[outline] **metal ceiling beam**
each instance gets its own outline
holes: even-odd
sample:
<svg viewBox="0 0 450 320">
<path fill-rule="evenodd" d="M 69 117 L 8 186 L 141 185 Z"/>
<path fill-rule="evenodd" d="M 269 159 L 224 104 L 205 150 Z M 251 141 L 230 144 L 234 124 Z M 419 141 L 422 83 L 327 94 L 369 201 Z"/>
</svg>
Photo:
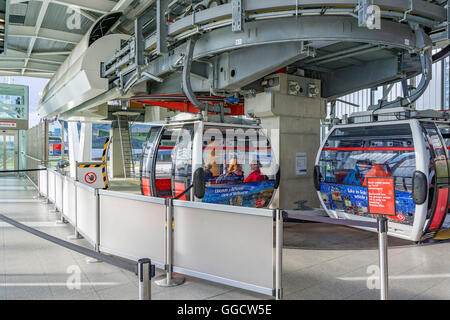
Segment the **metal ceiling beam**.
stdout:
<svg viewBox="0 0 450 320">
<path fill-rule="evenodd" d="M 50 0 L 54 3 L 86 10 L 100 13 L 105 14 L 110 12 L 114 8 L 117 3 L 113 1 L 107 0 L 54 0 Z"/>
<path fill-rule="evenodd" d="M 24 60 L 29 59 L 38 62 L 60 65 L 64 62 L 67 57 L 65 56 L 52 55 L 44 56 L 34 54 L 28 55 L 26 51 L 23 51 L 12 48 L 9 48 L 7 56 L 0 56 L 0 61 L 3 60 Z"/>
<path fill-rule="evenodd" d="M 51 51 L 47 52 L 37 52 L 33 53 L 33 55 L 38 56 L 55 56 L 53 55 L 60 56 L 66 56 L 71 54 L 73 52 L 71 51 Z"/>
<path fill-rule="evenodd" d="M 53 73 L 57 70 L 59 66 L 53 66 L 46 64 L 38 63 L 34 63 L 30 62 L 27 71 L 36 71 L 40 72 Z M 15 70 L 18 72 L 22 73 L 21 71 L 23 67 L 23 62 L 21 61 L 17 62 L 11 61 L 0 61 L 0 69 L 1 71 L 10 70 Z"/>
<path fill-rule="evenodd" d="M 21 76 L 39 78 L 43 78 L 48 79 L 52 78 L 52 77 L 54 73 L 46 72 L 25 72 L 22 76 L 22 74 L 20 70 L 16 71 L 6 70 L 0 70 L 0 76 Z"/>
<path fill-rule="evenodd" d="M 66 6 L 71 7 L 82 9 L 103 14 L 108 13 L 112 10 L 117 3 L 113 1 L 107 0 L 48 0 L 50 2 Z M 12 5 L 13 4 L 27 2 L 30 0 L 10 0 Z"/>
<path fill-rule="evenodd" d="M 41 28 L 37 36 L 34 33 L 35 27 L 31 26 L 9 25 L 9 37 L 26 37 L 31 38 L 35 37 L 46 40 L 61 42 L 65 43 L 78 44 L 83 37 L 83 35 L 57 30 L 45 28 Z"/>
<path fill-rule="evenodd" d="M 24 73 L 29 61 L 29 58 L 34 48 L 35 43 L 41 27 L 45 16 L 47 12 L 49 4 L 49 0 L 43 0 L 41 6 L 36 22 L 34 32 L 35 37 L 31 37 L 28 47 L 27 53 L 27 57 L 25 60 L 24 64 L 24 68 L 22 68 L 22 74 Z"/>
<path fill-rule="evenodd" d="M 80 11 L 81 15 L 82 15 L 86 18 L 92 21 L 93 22 L 95 22 L 98 18 L 90 13 L 89 12 L 89 11 L 82 9 L 80 9 Z"/>
</svg>

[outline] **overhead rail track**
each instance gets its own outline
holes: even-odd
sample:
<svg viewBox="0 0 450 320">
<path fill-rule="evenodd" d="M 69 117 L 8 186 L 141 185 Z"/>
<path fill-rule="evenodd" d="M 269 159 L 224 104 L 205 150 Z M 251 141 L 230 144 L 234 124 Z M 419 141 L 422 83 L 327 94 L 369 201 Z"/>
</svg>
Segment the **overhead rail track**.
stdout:
<svg viewBox="0 0 450 320">
<path fill-rule="evenodd" d="M 324 81 L 324 98 L 332 99 L 360 89 L 398 81 L 422 73 L 422 66 L 418 54 L 432 47 L 433 43 L 430 35 L 448 30 L 447 11 L 442 4 L 416 0 L 378 1 L 356 0 L 352 1 L 332 0 L 326 2 L 314 1 L 283 0 L 279 1 L 233 0 L 228 3 L 175 17 L 166 18 L 168 1 L 158 0 L 154 9 L 135 20 L 135 35 L 113 56 L 102 64 L 101 76 L 109 79 L 111 88 L 120 88 L 124 95 L 131 87 L 149 80 L 156 94 L 173 91 L 175 87 L 164 82 L 169 77 L 182 77 L 176 74 L 190 66 L 186 60 L 192 50 L 192 92 L 248 93 L 247 86 L 285 65 L 302 68 Z M 372 4 L 379 7 L 382 28 L 374 29 L 367 25 L 368 14 L 367 8 Z M 150 20 L 156 29 L 144 38 L 142 27 Z M 368 71 L 373 75 L 372 79 L 361 80 L 359 75 L 350 80 L 350 74 L 366 75 Z M 195 48 L 188 46 L 193 37 Z M 200 108 L 201 102 L 191 101 Z M 258 61 L 250 61 L 255 55 Z"/>
</svg>

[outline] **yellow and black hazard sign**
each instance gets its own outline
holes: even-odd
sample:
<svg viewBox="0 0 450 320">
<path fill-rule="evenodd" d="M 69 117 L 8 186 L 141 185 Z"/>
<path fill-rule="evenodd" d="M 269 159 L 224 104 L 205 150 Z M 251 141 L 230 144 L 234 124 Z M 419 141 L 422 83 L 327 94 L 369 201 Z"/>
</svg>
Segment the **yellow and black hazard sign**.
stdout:
<svg viewBox="0 0 450 320">
<path fill-rule="evenodd" d="M 77 162 L 77 180 L 80 182 L 90 186 L 97 189 L 108 189 L 107 166 L 107 152 L 110 140 L 109 137 L 105 143 L 103 150 L 102 162 Z"/>
</svg>

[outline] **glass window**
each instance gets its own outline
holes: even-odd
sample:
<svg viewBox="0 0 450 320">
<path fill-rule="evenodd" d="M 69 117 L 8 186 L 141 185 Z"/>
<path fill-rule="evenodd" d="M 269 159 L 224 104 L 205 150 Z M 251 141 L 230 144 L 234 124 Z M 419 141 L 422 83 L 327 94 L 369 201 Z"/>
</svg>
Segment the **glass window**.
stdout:
<svg viewBox="0 0 450 320">
<path fill-rule="evenodd" d="M 448 167 L 446 147 L 444 145 L 438 130 L 435 124 L 430 122 L 423 122 L 422 125 L 425 131 L 425 138 L 426 142 L 429 146 L 430 151 L 434 161 L 430 161 L 430 170 L 435 171 L 436 179 L 436 183 L 449 183 L 449 172 Z"/>
<path fill-rule="evenodd" d="M 373 126 L 336 129 L 328 139 L 321 155 L 319 165 L 321 170 L 322 182 L 350 185 L 365 186 L 367 182 L 366 177 L 394 177 L 396 190 L 412 192 L 412 179 L 415 169 L 415 160 L 414 147 L 411 130 L 408 124 L 391 126 Z"/>
<path fill-rule="evenodd" d="M 335 130 L 326 142 L 321 154 L 319 164 L 321 177 L 320 195 L 327 209 L 360 216 L 370 216 L 368 204 L 367 183 L 367 177 L 393 177 L 394 181 L 396 208 L 396 216 L 389 218 L 398 223 L 412 225 L 414 220 L 415 206 L 412 197 L 413 176 L 416 169 L 414 146 L 411 129 L 408 124 L 340 128 Z"/>
<path fill-rule="evenodd" d="M 172 155 L 172 160 L 174 164 L 174 176 L 173 193 L 176 195 L 182 194 L 191 184 L 192 176 L 192 151 L 193 147 L 194 125 L 190 124 L 192 125 L 187 125 L 180 129 L 176 132 L 177 136 L 177 142 L 173 150 Z M 184 200 L 190 200 L 189 194 L 186 194 L 179 199 Z"/>
<path fill-rule="evenodd" d="M 152 140 L 156 139 L 158 135 L 158 131 L 151 131 L 149 138 L 146 143 L 146 155 L 144 155 L 147 162 L 146 167 L 151 169 L 146 171 L 146 175 L 151 176 L 152 168 L 148 162 L 153 161 L 150 154 L 156 153 L 154 176 L 155 197 L 171 197 L 174 191 L 177 195 L 182 192 L 189 186 L 192 172 L 192 147 L 193 125 L 189 125 L 184 127 L 168 127 L 164 128 L 161 137 L 157 150 L 153 150 L 153 145 Z M 174 183 L 172 186 L 172 168 L 174 168 L 173 172 Z"/>
<path fill-rule="evenodd" d="M 161 128 L 159 127 L 152 127 L 148 133 L 146 140 L 143 147 L 143 152 L 141 170 L 141 177 L 147 178 L 151 178 L 151 171 L 153 166 L 153 162 L 154 156 L 153 154 L 156 147 L 157 142 Z"/>
<path fill-rule="evenodd" d="M 104 149 L 105 144 L 110 135 L 111 124 L 107 124 L 93 123 L 92 126 L 92 155 L 91 157 L 92 161 L 102 161 Z"/>
<path fill-rule="evenodd" d="M 205 169 L 206 187 L 204 202 L 234 205 L 253 207 L 264 207 L 268 205 L 273 197 L 275 177 L 277 170 L 277 165 L 272 155 L 270 143 L 263 131 L 253 128 L 235 128 L 206 126 L 203 138 L 203 164 Z"/>
<path fill-rule="evenodd" d="M 172 152 L 175 145 L 177 137 L 177 133 L 180 129 L 170 127 L 164 129 L 158 149 L 156 153 L 155 168 L 154 172 L 155 176 L 155 197 L 168 197 L 172 196 L 171 174 L 172 166 Z"/>
</svg>

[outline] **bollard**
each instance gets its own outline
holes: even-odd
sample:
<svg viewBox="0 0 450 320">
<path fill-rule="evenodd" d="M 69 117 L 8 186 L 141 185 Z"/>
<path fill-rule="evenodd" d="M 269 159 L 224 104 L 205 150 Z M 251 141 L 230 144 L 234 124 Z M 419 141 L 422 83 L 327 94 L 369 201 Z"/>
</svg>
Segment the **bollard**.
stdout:
<svg viewBox="0 0 450 320">
<path fill-rule="evenodd" d="M 380 278 L 380 300 L 388 300 L 388 247 L 387 240 L 388 222 L 387 218 L 383 217 L 379 217 L 377 221 L 378 221 L 379 246 L 379 256 Z"/>
<path fill-rule="evenodd" d="M 166 271 L 166 275 L 160 276 L 156 282 L 155 280 L 155 284 L 162 287 L 171 287 L 180 285 L 184 283 L 185 279 L 184 277 L 178 274 L 173 274 L 173 234 L 172 230 L 173 220 L 173 199 L 169 197 L 166 201 L 166 213 L 165 244 L 165 257 Z"/>
<path fill-rule="evenodd" d="M 275 210 L 276 226 L 276 266 L 275 264 L 276 270 L 276 282 L 275 286 L 276 290 L 275 294 L 276 300 L 282 300 L 283 296 L 282 285 L 282 266 L 283 244 L 283 210 L 279 209 Z"/>
<path fill-rule="evenodd" d="M 138 269 L 139 289 L 139 300 L 151 300 L 151 260 L 149 259 L 142 259 L 138 260 Z"/>
</svg>

